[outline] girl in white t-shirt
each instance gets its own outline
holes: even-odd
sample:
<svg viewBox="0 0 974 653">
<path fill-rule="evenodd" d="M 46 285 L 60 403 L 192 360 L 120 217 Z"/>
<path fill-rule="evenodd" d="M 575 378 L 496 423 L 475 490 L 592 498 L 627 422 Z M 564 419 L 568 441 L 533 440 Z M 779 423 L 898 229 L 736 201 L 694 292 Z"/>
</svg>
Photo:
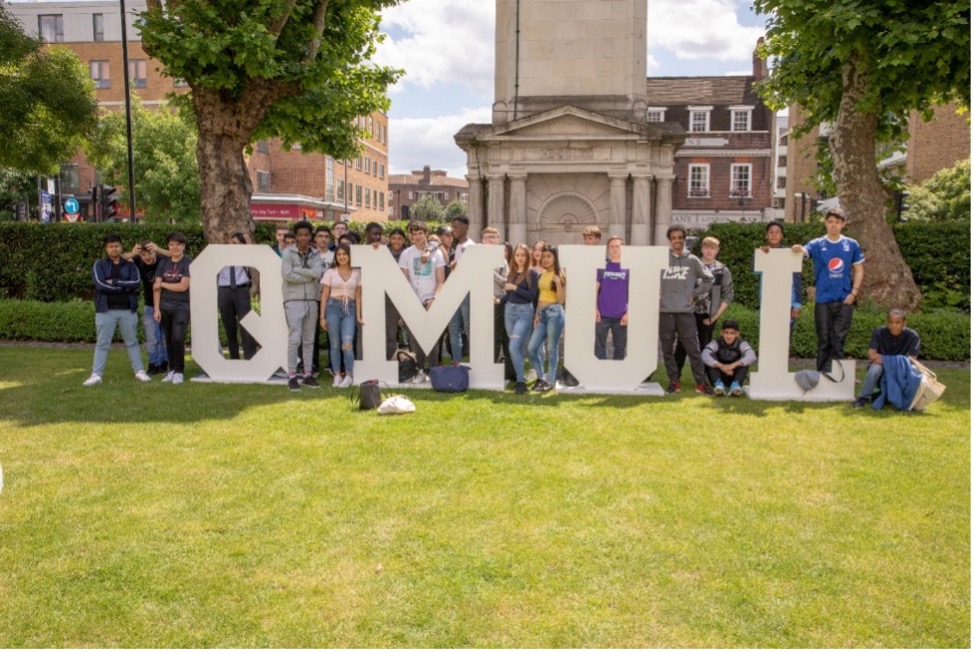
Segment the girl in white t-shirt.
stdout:
<svg viewBox="0 0 974 653">
<path fill-rule="evenodd" d="M 354 342 L 357 324 L 361 324 L 361 280 L 360 271 L 351 267 L 350 246 L 344 242 L 337 246 L 332 266 L 326 271 L 321 280 L 322 290 L 320 305 L 320 321 L 322 329 L 327 330 L 329 338 L 330 362 L 334 378 L 333 387 L 349 387 L 352 383 L 354 359 Z M 342 359 L 346 373 L 342 375 L 340 371 Z"/>
</svg>

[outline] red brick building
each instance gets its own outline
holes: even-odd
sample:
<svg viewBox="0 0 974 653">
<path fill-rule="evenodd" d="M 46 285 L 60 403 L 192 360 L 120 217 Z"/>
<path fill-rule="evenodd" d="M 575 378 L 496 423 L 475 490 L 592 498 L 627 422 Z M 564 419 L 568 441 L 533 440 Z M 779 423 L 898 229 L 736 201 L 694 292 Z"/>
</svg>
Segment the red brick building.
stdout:
<svg viewBox="0 0 974 653">
<path fill-rule="evenodd" d="M 431 170 L 430 166 L 424 166 L 422 171 L 413 171 L 409 174 L 394 174 L 389 177 L 389 219 L 398 220 L 409 220 L 411 205 L 425 195 L 434 195 L 444 207 L 454 200 L 467 201 L 469 182 L 465 179 L 448 177 L 445 170 Z"/>
</svg>

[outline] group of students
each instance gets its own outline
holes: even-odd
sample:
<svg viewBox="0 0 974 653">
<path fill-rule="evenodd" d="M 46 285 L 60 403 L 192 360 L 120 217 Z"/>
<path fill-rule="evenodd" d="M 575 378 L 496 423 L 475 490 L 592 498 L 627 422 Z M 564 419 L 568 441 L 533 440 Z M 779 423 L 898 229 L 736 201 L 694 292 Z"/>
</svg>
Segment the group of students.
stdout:
<svg viewBox="0 0 974 653">
<path fill-rule="evenodd" d="M 302 221 L 279 229 L 274 249 L 281 257 L 285 316 L 288 325 L 287 372 L 289 390 L 318 386 L 318 345 L 321 332 L 327 333 L 334 388 L 352 385 L 362 319 L 360 271 L 353 266 L 350 245 L 361 243 L 388 248 L 420 302 L 428 309 L 473 240 L 468 236 L 469 218 L 461 215 L 432 234 L 423 221 L 411 221 L 406 231 L 395 229 L 384 243 L 381 224 L 369 223 L 362 239 L 339 221 L 331 228 Z M 120 327 L 137 379 L 148 382 L 151 374 L 164 373 L 163 382 L 183 383 L 186 331 L 189 321 L 190 257 L 185 254 L 185 237 L 176 231 L 167 238 L 167 250 L 145 241 L 124 253 L 117 234 L 105 238 L 105 257 L 94 264 L 97 343 L 93 371 L 85 385 L 100 383 L 115 326 Z M 699 394 L 742 396 L 745 376 L 758 358 L 733 319 L 724 320 L 717 338 L 713 332 L 734 297 L 732 272 L 717 259 L 721 245 L 715 237 L 703 238 L 699 259 L 686 248 L 687 229 L 672 224 L 667 231 L 669 261 L 661 276 L 659 334 L 669 393 L 680 391 L 682 368 L 688 359 Z M 505 265 L 494 270 L 495 362 L 505 362 L 505 375 L 518 395 L 527 392 L 526 360 L 536 377 L 534 391 L 551 391 L 559 377 L 560 342 L 565 322 L 566 274 L 559 264 L 557 248 L 541 240 L 531 246 L 505 244 Z M 841 234 L 846 218 L 840 209 L 831 209 L 825 216 L 827 235 L 791 249 L 813 259 L 815 273 L 818 370 L 828 372 L 833 360 L 844 358 L 844 343 L 851 324 L 853 305 L 861 290 L 864 256 L 856 241 Z M 606 240 L 606 267 L 598 269 L 594 316 L 596 324 L 595 355 L 604 360 L 611 356 L 622 361 L 627 350 L 629 271 L 621 266 L 623 239 L 615 234 Z M 460 361 L 470 330 L 469 298 L 465 299 L 431 352 L 425 352 L 386 298 L 386 356 L 391 360 L 405 339 L 418 364 L 412 383 L 427 383 L 430 367 L 441 363 L 443 350 L 448 348 L 451 360 Z M 218 303 L 231 358 L 252 357 L 258 346 L 238 323 L 250 310 L 250 277 L 245 266 L 224 267 L 218 278 Z M 150 370 L 143 371 L 136 334 L 138 287 L 144 291 L 144 321 Z M 783 247 L 783 224 L 773 221 L 766 226 L 766 243 L 760 251 Z M 792 329 L 802 307 L 801 272 L 794 275 L 790 311 Z M 877 385 L 881 353 L 871 348 L 868 387 Z M 601 246 L 601 230 L 591 225 L 582 232 L 583 243 Z M 481 234 L 482 244 L 501 244 L 498 230 L 488 226 Z M 919 353 L 919 337 L 907 328 L 910 356 Z M 896 311 L 894 330 L 902 334 L 906 315 Z M 231 243 L 246 243 L 244 234 L 233 234 Z M 565 369 L 560 378 L 572 378 Z"/>
</svg>

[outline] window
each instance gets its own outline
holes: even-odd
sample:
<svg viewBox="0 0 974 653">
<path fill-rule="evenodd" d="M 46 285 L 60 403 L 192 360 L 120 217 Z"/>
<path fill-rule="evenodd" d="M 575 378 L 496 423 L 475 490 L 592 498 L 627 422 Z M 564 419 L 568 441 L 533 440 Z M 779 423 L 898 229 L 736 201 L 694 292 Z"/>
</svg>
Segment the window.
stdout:
<svg viewBox="0 0 974 653">
<path fill-rule="evenodd" d="M 380 164 L 379 167 L 379 178 L 381 179 L 385 179 L 385 164 Z"/>
<path fill-rule="evenodd" d="M 268 154 L 269 152 L 268 142 L 265 140 L 259 140 L 256 144 L 256 152 L 264 154 Z"/>
<path fill-rule="evenodd" d="M 730 194 L 734 197 L 751 197 L 751 164 L 731 164 L 731 177 Z"/>
<path fill-rule="evenodd" d="M 366 156 L 365 158 L 364 156 L 364 170 L 367 175 L 372 173 L 371 172 L 371 161 L 370 157 Z"/>
<path fill-rule="evenodd" d="M 414 198 L 414 193 L 413 191 L 409 191 L 408 198 L 409 200 L 413 200 Z"/>
<path fill-rule="evenodd" d="M 778 167 L 783 167 L 781 168 L 787 167 L 787 155 L 783 155 L 778 157 L 777 164 Z"/>
<path fill-rule="evenodd" d="M 129 61 L 129 75 L 131 86 L 134 88 L 145 88 L 147 85 L 147 61 L 144 59 L 133 59 Z"/>
<path fill-rule="evenodd" d="M 692 106 L 688 107 L 689 113 L 689 132 L 706 132 L 710 131 L 710 113 L 713 107 L 696 107 Z"/>
<path fill-rule="evenodd" d="M 92 15 L 93 19 L 93 40 L 96 42 L 100 42 L 104 41 L 104 14 L 100 13 L 96 13 Z"/>
<path fill-rule="evenodd" d="M 647 109 L 647 122 L 652 123 L 657 123 L 664 122 L 665 118 L 665 108 L 652 107 Z"/>
<path fill-rule="evenodd" d="M 385 196 L 384 194 L 380 194 L 378 195 L 379 203 L 379 209 L 381 210 L 385 210 Z"/>
<path fill-rule="evenodd" d="M 372 204 L 372 192 L 366 187 L 364 190 L 365 208 L 371 208 Z"/>
<path fill-rule="evenodd" d="M 780 189 L 785 189 L 787 185 L 787 177 L 777 177 L 777 188 Z"/>
<path fill-rule="evenodd" d="M 79 190 L 80 188 L 78 168 L 78 164 L 70 163 L 62 163 L 60 167 L 60 176 L 61 188 L 64 190 Z"/>
<path fill-rule="evenodd" d="M 691 164 L 689 167 L 689 184 L 688 193 L 689 197 L 705 198 L 710 196 L 709 183 L 709 164 Z"/>
<path fill-rule="evenodd" d="M 64 42 L 63 21 L 63 16 L 59 14 L 57 15 L 42 15 L 38 16 L 39 26 L 39 33 L 43 40 L 49 43 L 55 43 Z"/>
<path fill-rule="evenodd" d="M 362 205 L 362 185 L 355 185 L 355 203 L 358 207 Z"/>
<path fill-rule="evenodd" d="M 374 190 L 373 193 L 373 207 L 379 208 L 379 194 L 378 190 Z"/>
<path fill-rule="evenodd" d="M 751 116 L 753 107 L 743 106 L 730 107 L 731 115 L 731 131 L 738 132 L 745 132 L 751 130 Z"/>
<path fill-rule="evenodd" d="M 362 156 L 358 156 L 355 162 L 355 166 L 357 170 L 361 171 L 362 169 Z"/>
<path fill-rule="evenodd" d="M 334 162 L 331 156 L 326 156 L 326 161 L 325 170 L 326 174 L 325 183 L 325 201 L 334 201 L 335 195 L 335 185 Z"/>
<path fill-rule="evenodd" d="M 257 173 L 257 190 L 260 192 L 270 192 L 271 188 L 271 176 L 270 172 L 258 170 Z"/>
<path fill-rule="evenodd" d="M 373 120 L 370 116 L 367 119 L 367 130 L 373 137 L 375 136 Z"/>
<path fill-rule="evenodd" d="M 106 89 L 111 87 L 110 70 L 110 66 L 108 61 L 91 60 L 89 64 L 91 78 L 95 85 L 96 89 Z"/>
<path fill-rule="evenodd" d="M 344 201 L 345 197 L 344 186 L 344 182 L 340 180 L 336 182 L 336 201 Z"/>
</svg>

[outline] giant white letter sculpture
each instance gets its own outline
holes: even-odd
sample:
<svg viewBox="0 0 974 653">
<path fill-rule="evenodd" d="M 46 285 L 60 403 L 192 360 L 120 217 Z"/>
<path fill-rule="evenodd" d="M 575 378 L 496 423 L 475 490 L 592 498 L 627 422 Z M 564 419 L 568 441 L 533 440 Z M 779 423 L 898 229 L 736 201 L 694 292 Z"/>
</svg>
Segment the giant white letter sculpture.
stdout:
<svg viewBox="0 0 974 653">
<path fill-rule="evenodd" d="M 605 248 L 582 245 L 564 245 L 559 247 L 559 262 L 566 270 L 566 307 L 565 366 L 579 381 L 578 388 L 566 388 L 559 391 L 640 394 L 664 394 L 659 383 L 641 385 L 643 380 L 657 369 L 660 275 L 668 262 L 667 248 L 659 246 L 627 246 L 622 248 L 621 267 L 629 269 L 629 334 L 626 359 L 619 361 L 597 359 L 594 353 L 596 293 L 596 270 L 605 267 Z"/>
<path fill-rule="evenodd" d="M 287 328 L 283 307 L 281 260 L 268 245 L 208 245 L 192 263 L 191 310 L 193 346 L 192 356 L 214 382 L 265 382 L 280 368 L 287 368 L 286 334 Z M 241 320 L 241 324 L 255 339 L 261 348 L 251 360 L 228 360 L 223 357 L 218 333 L 217 276 L 224 266 L 241 265 L 257 269 L 260 278 L 261 314 L 252 311 Z"/>
<path fill-rule="evenodd" d="M 504 266 L 503 247 L 495 245 L 479 245 L 465 249 L 461 262 L 451 274 L 428 311 L 421 304 L 389 250 L 384 247 L 374 248 L 368 245 L 356 245 L 351 248 L 353 265 L 361 269 L 363 313 L 362 361 L 356 362 L 355 375 L 357 379 L 377 379 L 391 385 L 399 384 L 397 361 L 385 361 L 385 294 L 389 295 L 406 325 L 417 339 L 424 351 L 430 352 L 466 295 L 470 293 L 470 386 L 474 388 L 500 390 L 504 389 L 503 366 L 493 362 L 493 269 Z"/>
<path fill-rule="evenodd" d="M 855 360 L 844 360 L 833 366 L 831 376 L 840 379 L 840 383 L 834 383 L 822 375 L 817 386 L 807 392 L 803 392 L 788 369 L 790 304 L 793 273 L 802 270 L 802 254 L 793 252 L 789 249 L 775 249 L 765 253 L 758 248 L 755 252 L 754 270 L 762 275 L 761 286 L 760 330 L 758 371 L 750 374 L 749 396 L 756 399 L 795 400 L 816 402 L 854 399 Z"/>
</svg>

